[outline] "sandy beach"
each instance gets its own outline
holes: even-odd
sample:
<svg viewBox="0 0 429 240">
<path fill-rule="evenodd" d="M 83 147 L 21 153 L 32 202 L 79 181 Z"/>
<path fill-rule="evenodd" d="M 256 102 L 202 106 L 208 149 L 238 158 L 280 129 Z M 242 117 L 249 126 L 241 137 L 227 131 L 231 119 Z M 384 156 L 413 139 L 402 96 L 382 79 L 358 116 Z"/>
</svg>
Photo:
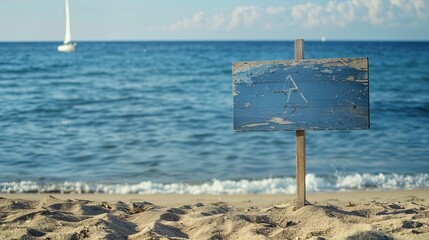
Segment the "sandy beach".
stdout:
<svg viewBox="0 0 429 240">
<path fill-rule="evenodd" d="M 411 190 L 405 191 L 371 192 L 370 191 L 308 194 L 309 204 L 297 211 L 294 206 L 294 195 L 154 195 L 59 194 L 0 194 L 0 239 L 429 239 L 429 190 Z"/>
</svg>

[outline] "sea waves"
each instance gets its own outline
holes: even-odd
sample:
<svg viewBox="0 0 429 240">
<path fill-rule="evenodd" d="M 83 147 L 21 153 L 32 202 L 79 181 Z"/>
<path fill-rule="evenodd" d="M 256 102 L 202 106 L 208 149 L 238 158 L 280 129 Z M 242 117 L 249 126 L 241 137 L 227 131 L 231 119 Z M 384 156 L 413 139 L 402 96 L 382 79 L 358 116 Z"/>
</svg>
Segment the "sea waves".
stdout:
<svg viewBox="0 0 429 240">
<path fill-rule="evenodd" d="M 291 177 L 284 178 L 269 178 L 249 180 L 250 179 L 232 180 L 222 180 L 214 179 L 210 181 L 197 184 L 180 182 L 176 183 L 158 183 L 150 181 L 145 181 L 135 184 L 112 184 L 81 182 L 45 183 L 29 181 L 0 182 L 0 193 L 76 193 L 80 194 L 85 193 L 118 194 L 277 194 L 281 193 L 286 194 L 292 194 L 296 192 L 295 184 L 296 186 L 295 178 Z M 306 187 L 308 192 L 322 192 L 345 191 L 368 190 L 390 190 L 413 189 L 429 188 L 429 173 L 412 174 L 414 175 L 392 173 L 386 174 L 357 173 L 344 175 L 336 173 L 334 176 L 318 176 L 312 173 L 306 174 Z"/>
<path fill-rule="evenodd" d="M 251 42 L 187 42 L 174 42 L 82 42 L 75 54 L 60 54 L 56 51 L 57 43 L 0 43 L 0 168 L 0 192 L 85 192 L 118 193 L 280 193 L 294 192 L 295 150 L 295 132 L 257 132 L 233 133 L 233 98 L 231 92 L 231 63 L 239 61 L 279 60 L 293 58 L 293 41 Z M 307 184 L 309 192 L 391 188 L 405 189 L 426 186 L 427 178 L 418 174 L 429 173 L 429 129 L 426 124 L 429 114 L 429 42 L 318 42 L 306 41 L 306 58 L 368 57 L 370 61 L 370 89 L 371 129 L 367 131 L 308 131 L 306 149 L 308 176 Z M 335 170 L 341 171 L 342 175 L 334 174 Z"/>
</svg>

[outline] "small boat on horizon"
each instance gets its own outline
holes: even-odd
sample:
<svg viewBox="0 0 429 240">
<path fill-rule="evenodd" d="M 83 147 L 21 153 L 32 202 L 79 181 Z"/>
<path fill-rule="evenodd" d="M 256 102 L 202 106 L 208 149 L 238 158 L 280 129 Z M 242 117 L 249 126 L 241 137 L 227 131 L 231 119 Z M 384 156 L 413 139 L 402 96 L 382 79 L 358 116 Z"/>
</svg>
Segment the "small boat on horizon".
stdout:
<svg viewBox="0 0 429 240">
<path fill-rule="evenodd" d="M 62 45 L 58 46 L 57 50 L 60 52 L 70 53 L 75 51 L 77 46 L 77 44 L 71 42 L 71 38 L 70 21 L 69 2 L 69 0 L 65 0 L 66 18 L 66 26 L 65 37 L 64 41 Z"/>
</svg>

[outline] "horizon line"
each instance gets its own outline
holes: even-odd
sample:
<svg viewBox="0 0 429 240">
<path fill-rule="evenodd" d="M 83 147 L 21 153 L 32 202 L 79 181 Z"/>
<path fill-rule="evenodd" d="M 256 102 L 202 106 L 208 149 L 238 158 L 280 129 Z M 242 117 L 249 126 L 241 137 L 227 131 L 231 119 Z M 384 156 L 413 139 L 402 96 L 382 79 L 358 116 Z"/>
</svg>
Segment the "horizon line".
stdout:
<svg viewBox="0 0 429 240">
<path fill-rule="evenodd" d="M 71 42 L 292 42 L 296 39 L 155 39 L 151 40 L 147 39 L 143 40 L 136 40 L 114 39 L 109 40 L 75 40 Z M 304 41 L 311 42 L 429 42 L 429 39 L 425 40 L 421 39 L 333 39 L 329 40 L 321 41 L 321 39 L 304 39 Z M 0 43 L 58 43 L 62 43 L 63 40 L 11 40 L 0 40 Z"/>
</svg>

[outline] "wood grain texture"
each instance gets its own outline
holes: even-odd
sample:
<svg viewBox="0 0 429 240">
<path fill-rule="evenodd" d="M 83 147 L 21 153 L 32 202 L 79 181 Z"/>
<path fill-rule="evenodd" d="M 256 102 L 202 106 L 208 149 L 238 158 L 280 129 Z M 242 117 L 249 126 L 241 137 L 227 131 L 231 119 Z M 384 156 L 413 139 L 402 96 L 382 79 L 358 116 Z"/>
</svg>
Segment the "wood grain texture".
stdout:
<svg viewBox="0 0 429 240">
<path fill-rule="evenodd" d="M 305 180 L 306 168 L 306 151 L 305 134 L 305 130 L 296 130 L 296 190 L 296 210 L 304 206 L 305 206 L 306 198 L 306 184 Z M 302 60 L 304 57 L 304 39 L 296 39 L 295 42 L 295 60 Z M 290 99 L 288 95 L 289 101 Z"/>
<path fill-rule="evenodd" d="M 295 60 L 299 60 L 304 59 L 304 40 L 302 39 L 296 39 L 294 43 L 295 47 L 294 45 L 295 56 Z"/>
<path fill-rule="evenodd" d="M 296 205 L 297 209 L 298 209 L 304 206 L 306 201 L 306 186 L 305 182 L 306 158 L 306 153 L 305 134 L 305 130 L 296 130 L 296 185 L 297 189 L 296 196 Z"/>
<path fill-rule="evenodd" d="M 233 77 L 234 119 L 234 129 L 238 131 L 281 130 L 352 130 L 369 128 L 369 85 L 368 58 L 338 58 L 334 59 L 318 59 L 250 62 L 234 62 L 232 67 Z"/>
</svg>

